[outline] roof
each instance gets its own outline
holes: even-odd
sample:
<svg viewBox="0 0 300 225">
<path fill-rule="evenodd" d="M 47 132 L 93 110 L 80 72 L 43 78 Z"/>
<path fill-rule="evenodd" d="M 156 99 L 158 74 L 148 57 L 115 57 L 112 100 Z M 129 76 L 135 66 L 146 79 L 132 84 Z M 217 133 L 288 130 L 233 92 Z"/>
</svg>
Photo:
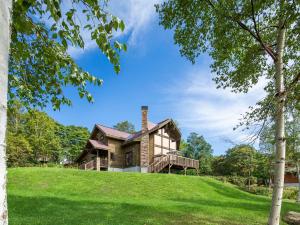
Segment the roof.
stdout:
<svg viewBox="0 0 300 225">
<path fill-rule="evenodd" d="M 139 138 L 143 135 L 142 131 L 138 131 L 138 132 L 132 134 L 125 132 L 117 130 L 118 129 L 108 127 L 103 125 L 97 124 L 96 123 L 96 127 L 101 130 L 109 137 L 119 139 L 125 141 L 123 144 L 127 144 L 138 139 Z M 167 119 L 162 121 L 157 124 L 148 121 L 148 132 L 144 133 L 144 134 L 148 133 L 149 134 L 161 128 L 167 124 L 171 122 L 174 123 L 172 119 Z M 175 126 L 179 134 L 180 134 L 180 132 L 176 126 L 175 124 Z"/>
<path fill-rule="evenodd" d="M 92 140 L 90 139 L 88 140 L 91 145 L 96 149 L 101 149 L 108 150 L 109 148 L 109 146 L 105 145 L 102 143 L 96 140 Z"/>
<path fill-rule="evenodd" d="M 133 134 L 122 131 L 117 130 L 117 129 L 105 126 L 100 124 L 96 124 L 97 127 L 104 132 L 107 136 L 120 139 L 126 140 L 134 138 L 138 136 L 140 136 L 141 132 L 142 131 L 140 131 L 133 133 Z M 157 124 L 153 123 L 150 121 L 148 121 L 148 130 L 150 130 L 157 126 Z"/>
<path fill-rule="evenodd" d="M 167 119 L 162 121 L 157 124 L 155 124 L 151 123 L 150 127 L 148 122 L 148 131 L 147 133 L 149 134 L 159 129 L 165 125 L 170 122 L 172 122 L 172 120 L 171 119 Z M 142 131 L 139 131 L 132 135 L 128 138 L 127 139 L 124 144 L 125 145 L 131 142 L 136 140 L 142 136 L 143 135 Z"/>
<path fill-rule="evenodd" d="M 117 129 L 104 126 L 105 125 L 96 124 L 97 127 L 101 130 L 108 136 L 112 137 L 126 140 L 131 134 L 129 133 L 117 130 Z"/>
<path fill-rule="evenodd" d="M 148 121 L 148 130 L 150 130 L 156 126 L 158 124 L 153 123 L 150 121 Z"/>
</svg>

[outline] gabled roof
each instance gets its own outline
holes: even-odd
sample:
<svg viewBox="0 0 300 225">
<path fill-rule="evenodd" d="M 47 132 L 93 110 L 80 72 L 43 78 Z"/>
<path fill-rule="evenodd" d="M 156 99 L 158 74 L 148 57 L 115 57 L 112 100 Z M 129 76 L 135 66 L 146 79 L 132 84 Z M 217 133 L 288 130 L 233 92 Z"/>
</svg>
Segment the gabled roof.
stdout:
<svg viewBox="0 0 300 225">
<path fill-rule="evenodd" d="M 120 139 L 122 139 L 126 140 L 131 134 L 126 132 L 120 131 L 116 129 L 104 126 L 105 125 L 96 124 L 97 128 L 99 128 L 101 130 L 109 137 Z"/>
<path fill-rule="evenodd" d="M 149 127 L 149 122 L 148 125 L 148 132 L 143 134 L 145 134 L 149 133 L 148 134 L 152 133 L 161 128 L 167 124 L 171 122 L 175 124 L 172 119 L 168 119 L 164 120 L 155 125 L 155 124 L 152 123 L 151 128 L 150 130 Z M 127 139 L 123 145 L 129 144 L 130 143 L 134 141 L 138 141 L 141 136 L 143 135 L 142 131 L 140 131 L 132 135 L 128 138 Z M 177 127 L 175 126 L 176 127 L 179 134 L 181 135 L 181 134 Z"/>
<path fill-rule="evenodd" d="M 103 132 L 106 136 L 117 139 L 125 141 L 123 144 L 124 145 L 125 145 L 133 141 L 138 141 L 141 136 L 143 135 L 142 131 L 138 131 L 138 132 L 132 134 L 125 132 L 117 130 L 118 129 L 108 127 L 103 125 L 97 124 L 94 126 L 96 127 Z M 179 135 L 182 135 L 176 126 L 176 125 L 172 119 L 167 119 L 162 121 L 157 124 L 151 123 L 153 122 L 148 121 L 148 134 L 152 133 L 168 124 L 169 123 L 173 123 Z"/>
<path fill-rule="evenodd" d="M 131 134 L 126 132 L 117 130 L 117 129 L 105 126 L 100 124 L 96 124 L 96 127 L 101 130 L 109 137 L 125 140 L 131 139 L 137 137 L 135 136 L 139 136 L 141 133 L 141 131 L 139 131 L 135 133 Z M 157 126 L 157 124 L 153 123 L 150 121 L 148 121 L 148 130 L 150 130 Z"/>
</svg>

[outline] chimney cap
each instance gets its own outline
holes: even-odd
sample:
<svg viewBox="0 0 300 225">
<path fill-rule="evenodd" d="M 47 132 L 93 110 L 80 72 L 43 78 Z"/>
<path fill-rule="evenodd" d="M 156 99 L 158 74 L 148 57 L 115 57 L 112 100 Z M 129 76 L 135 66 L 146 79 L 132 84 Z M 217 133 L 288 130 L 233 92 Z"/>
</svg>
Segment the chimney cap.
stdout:
<svg viewBox="0 0 300 225">
<path fill-rule="evenodd" d="M 141 109 L 144 110 L 148 110 L 148 106 L 141 106 Z"/>
</svg>

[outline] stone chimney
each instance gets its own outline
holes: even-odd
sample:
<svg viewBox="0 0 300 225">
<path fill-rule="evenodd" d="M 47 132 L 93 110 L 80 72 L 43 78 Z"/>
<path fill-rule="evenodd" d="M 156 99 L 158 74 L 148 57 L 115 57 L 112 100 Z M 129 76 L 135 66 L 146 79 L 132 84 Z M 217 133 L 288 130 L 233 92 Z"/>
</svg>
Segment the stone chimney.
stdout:
<svg viewBox="0 0 300 225">
<path fill-rule="evenodd" d="M 142 115 L 142 135 L 140 145 L 140 160 L 141 172 L 147 172 L 149 164 L 149 134 L 147 133 L 148 131 L 148 106 L 143 106 L 141 107 Z"/>
</svg>

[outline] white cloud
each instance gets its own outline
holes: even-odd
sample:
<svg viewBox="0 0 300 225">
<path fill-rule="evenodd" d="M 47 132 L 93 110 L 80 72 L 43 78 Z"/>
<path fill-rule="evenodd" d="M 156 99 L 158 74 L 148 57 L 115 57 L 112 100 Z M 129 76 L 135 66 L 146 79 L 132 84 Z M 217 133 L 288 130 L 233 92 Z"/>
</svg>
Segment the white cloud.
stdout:
<svg viewBox="0 0 300 225">
<path fill-rule="evenodd" d="M 229 139 L 236 143 L 240 143 L 249 137 L 247 134 L 240 131 L 233 131 L 233 128 L 237 125 L 242 114 L 248 111 L 248 107 L 255 104 L 257 101 L 262 99 L 265 95 L 263 88 L 267 81 L 266 80 L 262 80 L 246 94 L 240 93 L 239 94 L 233 93 L 230 90 L 216 89 L 216 84 L 211 80 L 211 76 L 209 70 L 195 69 L 182 76 L 185 79 L 182 83 L 182 80 L 171 84 L 167 92 L 167 95 L 181 127 L 191 131 L 200 132 L 210 139 L 220 139 L 222 140 Z"/>
<path fill-rule="evenodd" d="M 138 40 L 142 40 L 142 37 L 139 38 L 139 35 L 143 34 L 154 19 L 155 17 L 155 9 L 154 5 L 163 1 L 161 0 L 110 0 L 110 7 L 113 14 L 117 16 L 124 21 L 126 25 L 126 29 L 122 35 L 130 34 L 129 43 L 131 45 L 136 45 Z"/>
<path fill-rule="evenodd" d="M 129 47 L 140 47 L 142 43 L 143 36 L 155 18 L 155 9 L 154 5 L 158 3 L 162 2 L 162 0 L 111 0 L 109 3 L 109 12 L 118 17 L 124 21 L 126 26 L 124 32 L 115 33 L 114 37 L 119 37 L 127 35 L 129 36 L 128 43 Z M 86 44 L 84 50 L 82 49 L 73 47 L 69 48 L 69 53 L 74 57 L 78 57 L 91 50 L 97 47 L 96 43 L 90 39 L 90 34 L 87 32 L 83 32 L 83 38 Z"/>
</svg>

